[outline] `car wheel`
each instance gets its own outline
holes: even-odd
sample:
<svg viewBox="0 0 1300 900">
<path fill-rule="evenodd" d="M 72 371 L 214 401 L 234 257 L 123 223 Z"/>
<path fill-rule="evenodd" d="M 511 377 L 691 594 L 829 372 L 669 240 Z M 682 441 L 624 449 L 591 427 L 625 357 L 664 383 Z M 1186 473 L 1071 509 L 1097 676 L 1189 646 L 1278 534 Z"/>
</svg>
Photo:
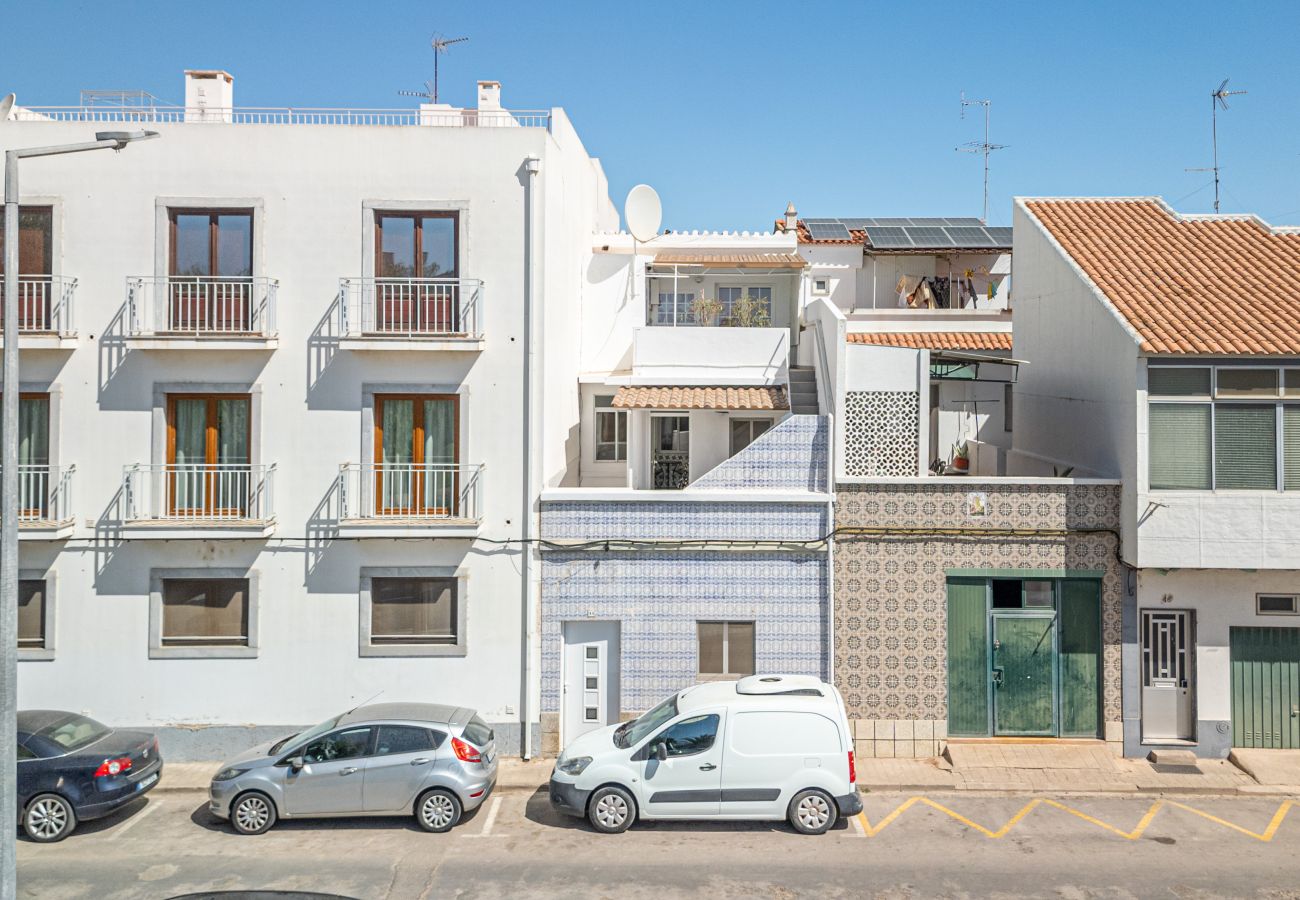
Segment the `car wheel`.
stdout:
<svg viewBox="0 0 1300 900">
<path fill-rule="evenodd" d="M 823 834 L 833 826 L 838 816 L 838 810 L 834 800 L 826 792 L 816 789 L 809 789 L 800 792 L 793 798 L 788 809 L 787 817 L 793 828 L 802 834 L 817 835 Z"/>
<path fill-rule="evenodd" d="M 238 797 L 231 807 L 230 814 L 230 822 L 236 832 L 246 835 L 255 835 L 264 833 L 274 825 L 278 818 L 274 803 L 265 795 L 255 792 L 249 792 Z"/>
<path fill-rule="evenodd" d="M 62 840 L 74 830 L 77 821 L 74 809 L 67 800 L 57 794 L 42 794 L 34 798 L 27 806 L 23 819 L 24 830 L 28 837 L 35 842 L 50 843 Z"/>
<path fill-rule="evenodd" d="M 459 822 L 462 812 L 462 806 L 458 798 L 451 792 L 444 789 L 433 789 L 422 795 L 416 805 L 416 819 L 420 826 L 428 832 L 437 833 L 447 832 Z"/>
<path fill-rule="evenodd" d="M 593 828 L 601 833 L 612 834 L 622 833 L 628 829 L 636 817 L 635 801 L 629 792 L 619 786 L 605 786 L 594 792 L 588 803 L 588 819 Z"/>
</svg>

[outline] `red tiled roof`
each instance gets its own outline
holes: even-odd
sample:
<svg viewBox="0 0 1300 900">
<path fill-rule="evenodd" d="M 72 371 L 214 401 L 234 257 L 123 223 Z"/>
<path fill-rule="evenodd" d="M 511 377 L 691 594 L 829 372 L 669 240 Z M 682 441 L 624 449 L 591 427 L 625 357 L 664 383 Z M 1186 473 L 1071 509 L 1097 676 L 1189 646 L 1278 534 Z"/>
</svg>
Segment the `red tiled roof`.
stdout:
<svg viewBox="0 0 1300 900">
<path fill-rule="evenodd" d="M 619 388 L 612 402 L 612 407 L 624 409 L 697 409 L 720 410 L 788 410 L 789 404 L 784 387 L 744 387 L 664 386 L 628 386 Z"/>
<path fill-rule="evenodd" d="M 847 335 L 847 343 L 919 349 L 1011 351 L 1012 347 L 1012 334 L 1007 332 L 853 332 Z"/>
<path fill-rule="evenodd" d="M 1142 351 L 1157 354 L 1300 355 L 1300 233 L 1272 229 L 1253 217 L 1181 217 L 1156 198 L 1085 200 L 1028 200 L 1023 204 L 1103 294 L 1105 298 L 1138 335 Z"/>
</svg>

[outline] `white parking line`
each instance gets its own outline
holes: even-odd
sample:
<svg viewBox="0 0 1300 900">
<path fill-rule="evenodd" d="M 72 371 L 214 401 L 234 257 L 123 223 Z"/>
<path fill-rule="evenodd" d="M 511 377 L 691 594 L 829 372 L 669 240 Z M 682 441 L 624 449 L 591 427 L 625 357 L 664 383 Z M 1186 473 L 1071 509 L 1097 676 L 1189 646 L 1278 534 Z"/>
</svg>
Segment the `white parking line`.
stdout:
<svg viewBox="0 0 1300 900">
<path fill-rule="evenodd" d="M 150 801 L 145 809 L 133 816 L 114 831 L 108 838 L 109 841 L 115 841 L 132 828 L 163 805 L 167 801 L 163 800 Z"/>
<path fill-rule="evenodd" d="M 493 799 L 489 807 L 483 827 L 479 833 L 473 834 L 464 834 L 463 837 L 490 837 L 497 817 L 502 800 L 499 796 Z"/>
</svg>

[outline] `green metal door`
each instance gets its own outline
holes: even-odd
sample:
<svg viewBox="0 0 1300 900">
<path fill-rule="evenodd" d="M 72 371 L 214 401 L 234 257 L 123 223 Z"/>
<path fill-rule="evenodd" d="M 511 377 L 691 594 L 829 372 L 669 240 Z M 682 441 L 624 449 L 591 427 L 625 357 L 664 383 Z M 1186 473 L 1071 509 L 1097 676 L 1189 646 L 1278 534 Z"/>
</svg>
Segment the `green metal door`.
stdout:
<svg viewBox="0 0 1300 900">
<path fill-rule="evenodd" d="M 1055 731 L 1055 616 L 993 615 L 993 631 L 994 726 L 996 735 L 1052 735 Z"/>
<path fill-rule="evenodd" d="M 989 732 L 989 651 L 987 602 L 988 586 L 986 579 L 969 579 L 953 578 L 948 580 L 948 686 L 949 734 L 961 736 L 987 736 Z"/>
<path fill-rule="evenodd" d="M 1232 677 L 1232 741 L 1234 746 L 1243 748 L 1300 749 L 1300 628 L 1277 628 L 1235 627 L 1230 629 L 1230 650 Z"/>
</svg>

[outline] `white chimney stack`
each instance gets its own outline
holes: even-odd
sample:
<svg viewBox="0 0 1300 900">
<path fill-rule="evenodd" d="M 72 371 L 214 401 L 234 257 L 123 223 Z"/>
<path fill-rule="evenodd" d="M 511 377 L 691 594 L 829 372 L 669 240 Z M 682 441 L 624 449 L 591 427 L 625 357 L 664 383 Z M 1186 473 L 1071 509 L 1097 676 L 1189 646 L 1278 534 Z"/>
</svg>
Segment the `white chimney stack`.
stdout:
<svg viewBox="0 0 1300 900">
<path fill-rule="evenodd" d="M 185 122 L 231 122 L 233 106 L 233 75 L 223 70 L 185 70 Z"/>
<path fill-rule="evenodd" d="M 792 200 L 788 205 L 785 214 L 785 230 L 790 233 L 797 231 L 797 212 Z"/>
<path fill-rule="evenodd" d="M 487 81 L 479 80 L 478 85 L 477 109 L 481 111 L 502 111 L 501 100 L 501 85 L 499 81 Z"/>
</svg>

